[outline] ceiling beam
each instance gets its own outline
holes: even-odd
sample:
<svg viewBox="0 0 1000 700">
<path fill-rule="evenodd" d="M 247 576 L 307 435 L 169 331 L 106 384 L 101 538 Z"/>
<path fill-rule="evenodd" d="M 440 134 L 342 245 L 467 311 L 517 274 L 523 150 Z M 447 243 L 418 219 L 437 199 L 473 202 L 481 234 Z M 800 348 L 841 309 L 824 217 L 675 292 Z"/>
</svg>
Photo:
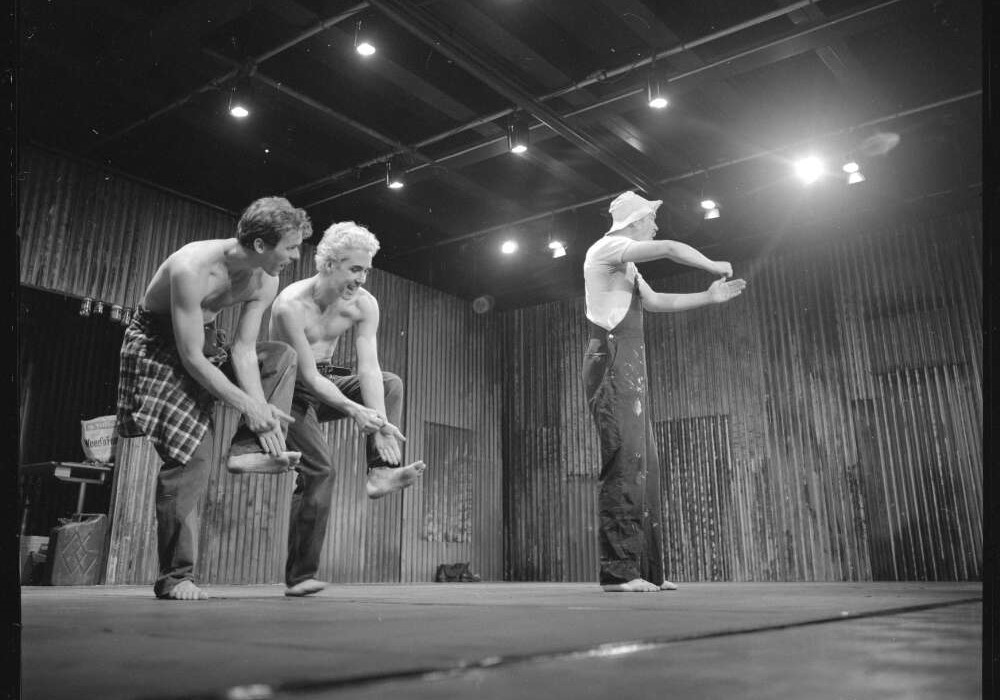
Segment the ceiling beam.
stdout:
<svg viewBox="0 0 1000 700">
<path fill-rule="evenodd" d="M 655 192 L 655 183 L 650 177 L 578 128 L 571 125 L 553 110 L 531 95 L 469 42 L 451 32 L 434 17 L 425 11 L 400 0 L 370 0 L 371 4 L 385 15 L 452 60 L 506 98 L 547 125 L 551 129 L 618 174 L 627 182 L 651 194 Z"/>
<path fill-rule="evenodd" d="M 810 144 L 929 111 L 974 98 L 981 97 L 983 90 L 978 89 L 926 104 L 811 137 L 774 148 L 759 151 L 723 162 L 714 164 L 660 180 L 657 185 L 663 186 L 703 175 L 707 172 L 718 170 L 767 157 Z M 540 212 L 518 220 L 504 222 L 404 252 L 400 254 L 411 254 L 450 244 L 466 242 L 509 227 L 513 227 L 533 222 L 562 213 L 575 211 L 585 207 L 609 201 L 620 193 L 616 191 L 601 196 Z"/>
<path fill-rule="evenodd" d="M 903 0 L 884 0 L 854 9 L 815 25 L 789 32 L 746 49 L 738 50 L 668 78 L 673 90 L 690 89 L 711 80 L 723 80 L 764 65 L 791 57 L 827 44 L 832 37 L 878 22 L 889 22 L 889 18 L 879 15 L 880 11 L 900 4 Z M 452 167 L 459 167 L 484 160 L 506 152 L 505 137 L 480 142 L 433 158 L 434 166 L 450 162 Z M 601 119 L 601 111 L 608 110 L 615 112 L 625 108 L 626 101 L 645 91 L 643 87 L 628 89 L 596 102 L 565 112 L 561 115 L 563 119 L 585 116 L 595 119 Z M 792 11 L 810 2 L 800 2 L 777 11 L 773 11 L 685 44 L 659 53 L 658 57 L 668 56 L 708 42 L 709 38 L 719 38 Z M 384 160 L 386 155 L 339 172 L 315 182 L 293 188 L 292 192 L 329 182 Z M 313 206 L 381 183 L 381 178 L 323 196 L 308 205 Z M 557 135 L 542 122 L 531 126 L 532 142 L 539 142 Z M 462 132 L 468 124 L 425 139 L 414 146 L 423 147 Z M 549 99 L 597 82 L 595 77 L 539 98 Z M 508 110 L 482 117 L 477 121 L 496 120 L 514 110 Z M 626 73 L 636 63 L 606 71 L 606 75 Z M 430 164 L 419 164 L 406 171 L 411 177 Z"/>
</svg>

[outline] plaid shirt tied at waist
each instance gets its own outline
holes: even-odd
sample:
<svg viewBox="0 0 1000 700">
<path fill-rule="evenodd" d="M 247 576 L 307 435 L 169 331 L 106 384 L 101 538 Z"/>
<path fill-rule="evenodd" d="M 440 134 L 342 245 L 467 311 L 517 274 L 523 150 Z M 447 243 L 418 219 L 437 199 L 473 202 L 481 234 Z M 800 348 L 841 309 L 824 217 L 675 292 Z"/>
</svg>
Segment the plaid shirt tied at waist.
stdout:
<svg viewBox="0 0 1000 700">
<path fill-rule="evenodd" d="M 186 464 L 203 439 L 212 419 L 216 399 L 186 371 L 178 354 L 170 315 L 154 314 L 139 306 L 126 330 L 120 354 L 120 372 L 117 407 L 117 432 L 124 437 L 149 436 L 161 456 Z M 220 368 L 229 358 L 223 331 L 216 328 L 214 320 L 204 326 L 205 338 L 204 355 L 214 365 Z"/>
</svg>

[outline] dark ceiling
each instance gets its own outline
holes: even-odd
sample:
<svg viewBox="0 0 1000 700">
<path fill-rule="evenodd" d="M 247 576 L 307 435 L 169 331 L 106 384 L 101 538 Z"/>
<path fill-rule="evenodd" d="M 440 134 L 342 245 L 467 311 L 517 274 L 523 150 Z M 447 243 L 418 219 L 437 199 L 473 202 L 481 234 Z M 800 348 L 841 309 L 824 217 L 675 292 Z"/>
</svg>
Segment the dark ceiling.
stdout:
<svg viewBox="0 0 1000 700">
<path fill-rule="evenodd" d="M 375 266 L 466 298 L 493 297 L 499 309 L 521 306 L 582 294 L 580 265 L 585 248 L 608 227 L 607 203 L 626 188 L 663 200 L 659 234 L 688 242 L 718 259 L 739 259 L 776 229 L 849 211 L 883 211 L 901 203 L 981 196 L 982 10 L 974 0 L 815 0 L 371 0 L 359 3 L 323 0 L 25 0 L 19 3 L 19 139 L 87 158 L 235 212 L 259 196 L 281 194 L 308 210 L 317 233 L 336 220 L 353 219 L 369 226 L 383 242 Z M 824 154 L 834 174 L 805 189 L 789 176 L 792 159 L 809 152 Z M 252 115 L 237 121 L 226 112 L 230 89 L 241 80 L 252 88 Z M 529 128 L 531 145 L 523 155 L 508 153 L 506 129 L 512 118 Z M 659 111 L 645 104 L 649 79 L 657 79 L 671 104 Z M 839 167 L 846 158 L 858 160 L 867 180 L 849 188 Z M 408 177 L 402 190 L 385 188 L 386 159 Z M 708 195 L 720 203 L 721 218 L 705 221 L 699 202 Z M 357 35 L 369 35 L 378 51 L 367 59 L 354 52 Z M 554 238 L 565 242 L 569 255 L 553 260 L 546 245 Z M 498 244 L 509 236 L 521 244 L 516 255 L 502 256 Z"/>
</svg>

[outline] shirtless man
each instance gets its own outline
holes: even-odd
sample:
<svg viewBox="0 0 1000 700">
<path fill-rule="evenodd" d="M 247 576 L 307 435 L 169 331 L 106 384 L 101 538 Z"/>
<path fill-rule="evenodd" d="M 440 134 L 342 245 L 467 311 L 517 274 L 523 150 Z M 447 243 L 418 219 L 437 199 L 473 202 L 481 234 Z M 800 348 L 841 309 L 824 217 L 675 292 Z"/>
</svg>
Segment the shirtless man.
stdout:
<svg viewBox="0 0 1000 700">
<path fill-rule="evenodd" d="M 330 449 L 321 429 L 323 422 L 351 417 L 366 437 L 367 494 L 372 500 L 409 486 L 421 476 L 426 466 L 421 460 L 401 467 L 403 436 L 397 426 L 401 418 L 403 386 L 399 376 L 380 370 L 376 340 L 379 321 L 379 307 L 376 298 L 363 287 L 380 243 L 365 227 L 348 220 L 328 227 L 315 253 L 317 275 L 288 285 L 273 303 L 269 327 L 269 338 L 287 343 L 298 353 L 298 368 L 291 413 L 296 422 L 289 426 L 288 445 L 302 454 L 291 506 L 285 596 L 305 596 L 322 590 L 326 584 L 316 578 L 331 505 L 333 478 Z M 330 364 L 340 338 L 354 327 L 357 364 L 357 373 Z"/>
<path fill-rule="evenodd" d="M 611 202 L 612 227 L 585 254 L 585 307 L 590 337 L 583 364 L 583 377 L 589 409 L 597 427 L 601 452 L 599 519 L 600 586 L 607 592 L 651 592 L 678 588 L 668 580 L 663 558 L 659 462 L 648 412 L 647 377 L 642 312 L 678 312 L 730 301 L 746 287 L 743 279 L 727 280 L 732 274 L 731 263 L 711 260 L 685 243 L 667 240 L 653 240 L 658 229 L 654 219 L 662 200 L 649 200 L 628 191 Z M 639 274 L 635 264 L 662 258 L 699 268 L 719 278 L 706 291 L 686 294 L 655 293 Z"/>
<path fill-rule="evenodd" d="M 125 437 L 147 435 L 163 462 L 157 477 L 156 504 L 159 576 L 153 588 L 158 598 L 192 600 L 209 598 L 192 580 L 200 527 L 199 500 L 207 485 L 213 462 L 214 425 L 212 419 L 216 401 L 221 401 L 243 414 L 227 458 L 228 471 L 267 473 L 287 471 L 300 456 L 286 448 L 283 424 L 289 423 L 296 360 L 294 349 L 280 342 L 256 343 L 263 315 L 276 295 L 280 270 L 299 258 L 300 243 L 312 232 L 307 214 L 282 198 L 270 197 L 256 200 L 241 214 L 236 238 L 196 241 L 179 248 L 160 265 L 127 329 L 120 354 L 121 367 L 118 396 L 118 433 Z M 224 307 L 243 306 L 233 344 L 225 348 L 214 319 Z"/>
</svg>

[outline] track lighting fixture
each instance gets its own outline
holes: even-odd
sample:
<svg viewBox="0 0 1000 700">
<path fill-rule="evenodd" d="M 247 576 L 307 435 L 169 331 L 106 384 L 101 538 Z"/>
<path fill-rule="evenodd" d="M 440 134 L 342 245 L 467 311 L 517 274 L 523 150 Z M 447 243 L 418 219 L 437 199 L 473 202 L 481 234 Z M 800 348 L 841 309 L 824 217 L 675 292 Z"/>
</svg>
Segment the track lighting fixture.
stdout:
<svg viewBox="0 0 1000 700">
<path fill-rule="evenodd" d="M 373 55 L 376 51 L 375 46 L 370 42 L 368 37 L 362 32 L 362 22 L 359 20 L 356 25 L 356 29 L 354 39 L 354 48 L 359 54 L 366 57 Z"/>
<path fill-rule="evenodd" d="M 404 180 L 402 174 L 398 169 L 394 168 L 391 159 L 386 161 L 386 186 L 391 189 L 400 189 L 404 187 Z"/>
<path fill-rule="evenodd" d="M 520 154 L 527 151 L 530 140 L 530 133 L 524 120 L 520 115 L 513 114 L 508 121 L 507 129 L 508 147 L 509 151 L 516 154 Z"/>
<path fill-rule="evenodd" d="M 847 183 L 850 185 L 856 184 L 862 182 L 866 179 L 861 172 L 858 163 L 854 161 L 846 162 L 842 167 L 842 169 L 847 175 Z"/>
<path fill-rule="evenodd" d="M 251 111 L 251 93 L 249 79 L 245 77 L 241 77 L 234 81 L 230 89 L 227 110 L 232 117 L 239 119 L 243 119 L 249 116 Z"/>
<path fill-rule="evenodd" d="M 650 107 L 656 109 L 663 109 L 668 105 L 668 101 L 663 91 L 658 77 L 656 71 L 656 54 L 653 50 L 647 80 L 647 102 Z"/>
</svg>

